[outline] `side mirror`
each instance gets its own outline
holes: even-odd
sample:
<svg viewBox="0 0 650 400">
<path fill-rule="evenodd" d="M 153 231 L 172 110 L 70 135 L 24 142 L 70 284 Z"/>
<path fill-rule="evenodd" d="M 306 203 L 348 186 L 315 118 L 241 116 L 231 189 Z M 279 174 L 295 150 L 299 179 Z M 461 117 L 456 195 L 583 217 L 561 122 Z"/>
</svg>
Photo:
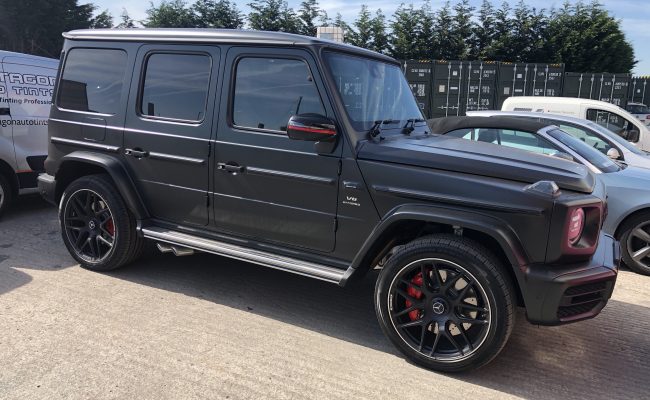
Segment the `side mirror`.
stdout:
<svg viewBox="0 0 650 400">
<path fill-rule="evenodd" d="M 635 143 L 639 141 L 640 132 L 636 129 L 631 129 L 633 130 L 629 130 L 627 134 L 626 140 L 631 142 L 635 142 Z"/>
<path fill-rule="evenodd" d="M 319 142 L 324 141 L 333 141 L 337 135 L 336 123 L 331 119 L 318 114 L 298 114 L 300 115 L 295 115 L 290 118 L 287 127 L 287 134 L 289 138 L 296 140 Z"/>
<path fill-rule="evenodd" d="M 608 157 L 613 160 L 618 160 L 621 158 L 621 154 L 620 153 L 617 149 L 612 147 L 606 153 L 607 157 Z"/>
</svg>

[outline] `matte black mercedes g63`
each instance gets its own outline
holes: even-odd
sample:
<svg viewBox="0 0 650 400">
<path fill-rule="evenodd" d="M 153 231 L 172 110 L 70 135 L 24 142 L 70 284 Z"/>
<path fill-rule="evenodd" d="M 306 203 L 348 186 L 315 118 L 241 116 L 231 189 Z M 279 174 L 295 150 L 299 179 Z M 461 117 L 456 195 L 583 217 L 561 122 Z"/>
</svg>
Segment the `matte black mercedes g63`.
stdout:
<svg viewBox="0 0 650 400">
<path fill-rule="evenodd" d="M 373 269 L 379 269 L 375 295 L 376 312 L 383 331 L 404 354 L 417 363 L 437 370 L 456 371 L 485 365 L 501 351 L 513 329 L 515 306 L 525 307 L 528 320 L 535 324 L 554 325 L 595 317 L 605 305 L 612 292 L 617 274 L 615 241 L 600 232 L 606 189 L 582 166 L 563 159 L 431 134 L 396 60 L 351 46 L 294 35 L 249 31 L 136 29 L 132 30 L 86 30 L 66 33 L 49 124 L 49 155 L 38 184 L 43 195 L 58 206 L 63 239 L 72 256 L 85 268 L 104 272 L 137 260 L 146 238 L 157 242 L 161 250 L 182 254 L 200 250 L 343 285 Z"/>
</svg>

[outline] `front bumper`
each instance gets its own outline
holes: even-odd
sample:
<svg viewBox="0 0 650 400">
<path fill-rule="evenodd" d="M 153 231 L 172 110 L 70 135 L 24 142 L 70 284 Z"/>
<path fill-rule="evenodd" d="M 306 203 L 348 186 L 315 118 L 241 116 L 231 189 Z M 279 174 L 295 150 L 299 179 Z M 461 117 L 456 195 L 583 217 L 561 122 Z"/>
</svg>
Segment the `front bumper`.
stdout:
<svg viewBox="0 0 650 400">
<path fill-rule="evenodd" d="M 48 174 L 44 173 L 39 175 L 37 179 L 38 191 L 44 199 L 53 204 L 56 205 L 56 181 L 54 177 Z"/>
<path fill-rule="evenodd" d="M 527 318 L 532 323 L 542 325 L 557 325 L 569 323 L 595 317 L 604 307 L 611 296 L 616 281 L 620 259 L 620 250 L 618 242 L 611 236 L 601 233 L 598 246 L 595 253 L 590 261 L 571 265 L 552 265 L 544 264 L 526 266 L 524 272 L 525 286 L 522 291 L 526 308 Z"/>
</svg>

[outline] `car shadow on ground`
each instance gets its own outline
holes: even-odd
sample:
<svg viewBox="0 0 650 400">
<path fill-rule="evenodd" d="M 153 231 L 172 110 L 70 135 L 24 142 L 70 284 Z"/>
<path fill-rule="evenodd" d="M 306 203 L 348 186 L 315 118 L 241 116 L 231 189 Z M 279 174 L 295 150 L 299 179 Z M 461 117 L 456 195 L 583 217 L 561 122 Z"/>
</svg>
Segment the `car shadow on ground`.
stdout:
<svg viewBox="0 0 650 400">
<path fill-rule="evenodd" d="M 611 393 L 625 393 L 625 387 L 650 388 L 650 337 L 646 323 L 650 309 L 638 305 L 612 300 L 602 314 L 595 319 L 561 327 L 539 327 L 528 324 L 522 311 L 517 314 L 518 320 L 508 345 L 496 360 L 481 370 L 450 376 L 457 379 L 526 398 L 581 398 L 586 387 L 592 399 L 595 393 L 602 393 L 602 398 L 611 398 Z M 206 300 L 221 305 L 243 310 L 401 357 L 397 351 L 382 334 L 375 317 L 373 302 L 374 280 L 373 274 L 354 286 L 341 288 L 331 284 L 246 263 L 204 254 L 183 258 L 152 254 L 135 264 L 109 274 L 113 277 Z"/>
</svg>

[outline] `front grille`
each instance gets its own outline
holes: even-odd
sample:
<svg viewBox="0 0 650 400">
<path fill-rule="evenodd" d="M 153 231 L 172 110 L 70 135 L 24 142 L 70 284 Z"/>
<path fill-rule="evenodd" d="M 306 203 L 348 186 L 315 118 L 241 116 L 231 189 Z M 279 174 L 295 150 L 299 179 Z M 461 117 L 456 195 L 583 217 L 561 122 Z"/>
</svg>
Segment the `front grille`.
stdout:
<svg viewBox="0 0 650 400">
<path fill-rule="evenodd" d="M 580 285 L 571 287 L 567 289 L 562 297 L 557 313 L 557 317 L 561 319 L 571 318 L 590 313 L 595 308 L 607 300 L 608 284 L 607 280 L 599 282 Z"/>
</svg>

